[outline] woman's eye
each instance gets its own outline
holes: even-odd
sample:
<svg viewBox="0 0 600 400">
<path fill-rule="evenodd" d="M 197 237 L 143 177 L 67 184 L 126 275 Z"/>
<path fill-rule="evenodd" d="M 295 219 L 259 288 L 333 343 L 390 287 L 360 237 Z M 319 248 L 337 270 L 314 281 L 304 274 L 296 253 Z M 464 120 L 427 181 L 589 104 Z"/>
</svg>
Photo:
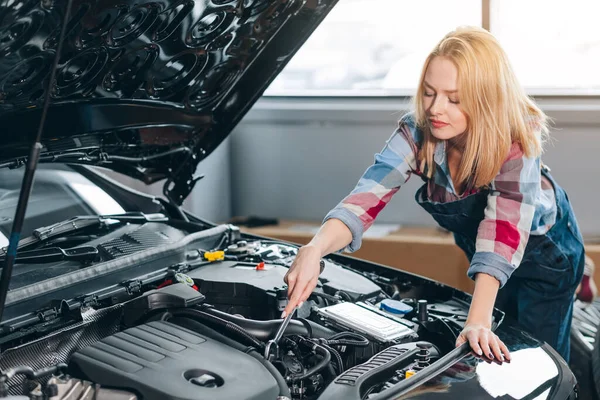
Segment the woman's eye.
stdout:
<svg viewBox="0 0 600 400">
<path fill-rule="evenodd" d="M 449 99 L 450 102 L 454 104 L 458 104 L 460 103 L 458 99 Z"/>
<path fill-rule="evenodd" d="M 429 97 L 431 97 L 435 94 L 426 92 L 425 91 L 424 96 Z"/>
</svg>

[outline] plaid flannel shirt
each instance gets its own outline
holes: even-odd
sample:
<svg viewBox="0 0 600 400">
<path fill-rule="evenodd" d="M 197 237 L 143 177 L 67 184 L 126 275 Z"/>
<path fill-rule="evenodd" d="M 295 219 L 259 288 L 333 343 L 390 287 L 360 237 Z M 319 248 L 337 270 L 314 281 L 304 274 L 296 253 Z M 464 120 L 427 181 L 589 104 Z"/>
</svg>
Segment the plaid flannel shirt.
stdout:
<svg viewBox="0 0 600 400">
<path fill-rule="evenodd" d="M 540 159 L 525 157 L 519 145 L 513 144 L 505 161 L 490 187 L 490 193 L 482 220 L 479 225 L 475 252 L 467 274 L 473 279 L 478 271 L 497 277 L 502 287 L 521 262 L 530 235 L 541 235 L 547 232 L 556 220 L 556 204 L 552 184 L 541 174 Z M 406 114 L 400 121 L 399 126 L 387 141 L 382 151 L 376 154 L 374 162 L 364 173 L 351 193 L 326 215 L 324 222 L 331 218 L 340 219 L 352 232 L 352 241 L 345 250 L 352 252 L 360 247 L 363 233 L 372 225 L 377 216 L 413 173 L 423 176 L 417 167 L 417 155 L 423 140 L 423 134 L 416 126 L 412 114 Z M 427 194 L 430 201 L 445 203 L 458 200 L 475 192 L 471 191 L 457 195 L 451 179 L 446 157 L 446 141 L 441 141 L 434 152 L 435 172 L 432 178 L 427 180 Z"/>
</svg>

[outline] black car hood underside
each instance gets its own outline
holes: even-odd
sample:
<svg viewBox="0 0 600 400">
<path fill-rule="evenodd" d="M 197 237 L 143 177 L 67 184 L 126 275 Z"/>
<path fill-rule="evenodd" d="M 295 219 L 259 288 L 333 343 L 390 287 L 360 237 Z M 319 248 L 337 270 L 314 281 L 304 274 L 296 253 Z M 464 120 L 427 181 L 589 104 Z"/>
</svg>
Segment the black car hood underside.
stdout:
<svg viewBox="0 0 600 400">
<path fill-rule="evenodd" d="M 42 139 L 43 150 L 39 161 L 101 165 L 149 183 L 167 178 L 171 179 L 171 197 L 180 204 L 193 188 L 195 167 L 222 142 L 332 8 L 338 0 L 162 0 L 139 2 L 135 0 L 73 0 L 55 81 L 50 87 L 51 103 Z M 49 86 L 50 72 L 68 0 L 2 0 L 0 12 L 0 167 L 17 168 L 25 163 L 39 124 L 44 97 Z"/>
</svg>

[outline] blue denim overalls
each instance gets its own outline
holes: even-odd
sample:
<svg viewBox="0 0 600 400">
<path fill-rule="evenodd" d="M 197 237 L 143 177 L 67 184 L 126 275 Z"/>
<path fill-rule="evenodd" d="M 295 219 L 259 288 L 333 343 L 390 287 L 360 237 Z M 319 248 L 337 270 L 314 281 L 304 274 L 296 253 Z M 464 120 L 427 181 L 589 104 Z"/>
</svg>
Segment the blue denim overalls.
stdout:
<svg viewBox="0 0 600 400">
<path fill-rule="evenodd" d="M 584 253 L 583 240 L 566 192 L 552 178 L 544 166 L 541 173 L 554 185 L 557 207 L 557 219 L 555 225 L 544 235 L 530 235 L 521 264 L 513 273 L 503 288 L 499 291 L 495 306 L 519 322 L 520 326 L 537 338 L 546 342 L 559 352 L 567 362 L 570 354 L 570 330 L 574 297 L 574 293 L 582 277 L 584 269 Z M 475 252 L 475 245 L 479 223 L 483 219 L 489 191 L 485 190 L 448 203 L 431 202 L 427 198 L 427 183 L 417 191 L 415 198 L 418 204 L 431 214 L 440 226 L 454 233 L 455 243 L 463 250 L 470 262 Z"/>
</svg>

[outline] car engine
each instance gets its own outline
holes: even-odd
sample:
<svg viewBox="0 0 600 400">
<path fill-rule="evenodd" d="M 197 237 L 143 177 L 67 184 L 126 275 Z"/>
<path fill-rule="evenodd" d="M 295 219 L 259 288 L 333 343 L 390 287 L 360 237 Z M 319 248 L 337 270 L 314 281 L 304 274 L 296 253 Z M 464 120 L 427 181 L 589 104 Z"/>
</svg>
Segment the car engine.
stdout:
<svg viewBox="0 0 600 400">
<path fill-rule="evenodd" d="M 65 400 L 70 399 L 216 400 L 223 399 L 371 399 L 425 371 L 435 369 L 439 360 L 454 349 L 455 340 L 467 317 L 468 299 L 437 283 L 385 268 L 376 273 L 367 263 L 339 255 L 331 255 L 323 260 L 324 268 L 314 293 L 298 308 L 286 327 L 280 315 L 287 303 L 287 287 L 282 280 L 299 248 L 292 244 L 248 236 L 229 226 L 212 239 L 217 243 L 209 249 L 186 249 L 183 257 L 159 274 L 154 273 L 139 277 L 137 291 L 129 290 L 127 299 L 113 294 L 81 310 L 81 320 L 56 329 L 50 327 L 45 335 L 4 348 L 0 361 L 0 398 Z M 115 242 L 115 233 L 96 240 L 102 248 L 102 240 Z"/>
</svg>

